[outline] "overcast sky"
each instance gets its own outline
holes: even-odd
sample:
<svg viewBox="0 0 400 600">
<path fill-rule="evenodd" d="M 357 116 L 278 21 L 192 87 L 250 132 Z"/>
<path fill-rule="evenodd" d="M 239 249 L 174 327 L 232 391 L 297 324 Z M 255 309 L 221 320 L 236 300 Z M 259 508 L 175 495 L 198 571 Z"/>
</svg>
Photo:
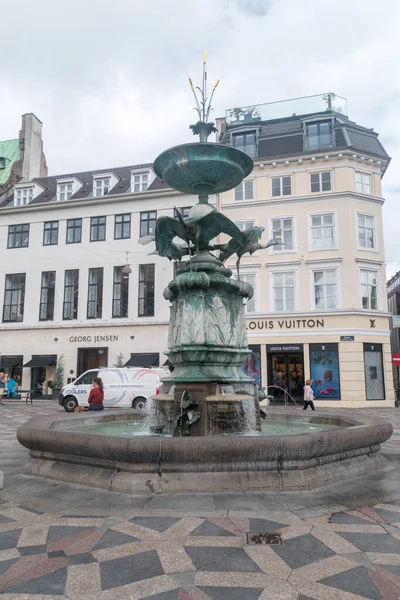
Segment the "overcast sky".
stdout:
<svg viewBox="0 0 400 600">
<path fill-rule="evenodd" d="M 386 201 L 384 212 L 389 277 L 400 268 L 400 178 L 400 0 L 209 0 L 4 0 L 0 0 L 0 140 L 18 137 L 21 113 L 34 112 L 43 122 L 44 147 L 50 174 L 56 174 L 150 162 L 166 147 L 193 139 L 187 125 L 194 121 L 193 102 L 187 83 L 187 75 L 199 80 L 203 50 L 208 49 L 209 79 L 221 79 L 214 105 L 216 117 L 224 114 L 226 108 L 267 102 L 331 91 L 347 98 L 350 119 L 379 132 L 381 139 L 393 161 L 383 179 Z"/>
</svg>

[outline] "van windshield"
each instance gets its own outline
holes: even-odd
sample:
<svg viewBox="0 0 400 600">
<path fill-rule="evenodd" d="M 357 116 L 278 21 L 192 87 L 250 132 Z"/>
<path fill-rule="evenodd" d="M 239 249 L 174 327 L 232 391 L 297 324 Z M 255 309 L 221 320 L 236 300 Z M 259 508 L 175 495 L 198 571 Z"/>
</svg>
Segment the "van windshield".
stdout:
<svg viewBox="0 0 400 600">
<path fill-rule="evenodd" d="M 91 385 L 94 378 L 98 376 L 98 370 L 93 370 L 85 373 L 81 376 L 75 381 L 74 385 Z"/>
</svg>

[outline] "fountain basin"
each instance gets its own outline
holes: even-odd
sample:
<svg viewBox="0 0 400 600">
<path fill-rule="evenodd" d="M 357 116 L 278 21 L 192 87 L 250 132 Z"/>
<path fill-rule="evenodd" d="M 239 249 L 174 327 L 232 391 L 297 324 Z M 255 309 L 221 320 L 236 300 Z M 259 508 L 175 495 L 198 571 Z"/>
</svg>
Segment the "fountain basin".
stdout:
<svg viewBox="0 0 400 600">
<path fill-rule="evenodd" d="M 392 435 L 393 429 L 390 423 L 356 414 L 329 414 L 307 415 L 284 410 L 274 410 L 267 421 L 291 424 L 302 423 L 330 425 L 333 429 L 293 435 L 249 436 L 172 437 L 154 434 L 144 437 L 131 437 L 88 433 L 85 429 L 92 423 L 102 424 L 134 422 L 137 418 L 130 410 L 125 412 L 109 411 L 102 416 L 79 413 L 64 416 L 34 417 L 17 430 L 18 441 L 30 450 L 30 459 L 26 466 L 26 474 L 127 493 L 216 492 L 254 490 L 303 490 L 316 488 L 341 480 L 368 474 L 386 466 L 385 458 L 378 454 L 381 445 Z M 82 432 L 70 430 L 83 426 Z"/>
<path fill-rule="evenodd" d="M 253 161 L 247 154 L 232 147 L 220 144 L 199 142 L 181 145 L 168 149 L 158 156 L 153 166 L 157 175 L 173 188 L 187 194 L 198 194 L 203 193 L 210 194 L 221 193 L 237 186 L 253 170 Z"/>
</svg>

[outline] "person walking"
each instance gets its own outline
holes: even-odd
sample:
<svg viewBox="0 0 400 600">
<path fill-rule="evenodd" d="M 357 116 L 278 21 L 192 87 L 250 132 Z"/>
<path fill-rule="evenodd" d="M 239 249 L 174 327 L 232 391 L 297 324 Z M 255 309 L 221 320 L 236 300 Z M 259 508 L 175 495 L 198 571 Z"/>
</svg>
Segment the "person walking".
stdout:
<svg viewBox="0 0 400 600">
<path fill-rule="evenodd" d="M 0 371 L 0 405 L 3 405 L 3 396 L 5 389 L 6 384 L 5 383 L 4 379 L 5 375 L 3 371 Z"/>
<path fill-rule="evenodd" d="M 306 384 L 304 387 L 304 401 L 303 410 L 305 410 L 310 406 L 313 412 L 314 410 L 315 412 L 314 399 L 315 399 L 311 385 L 312 384 L 312 380 L 308 379 L 307 381 L 306 379 Z"/>
<path fill-rule="evenodd" d="M 15 386 L 16 388 L 17 382 L 13 379 L 12 375 L 7 381 L 7 397 L 16 397 Z"/>
<path fill-rule="evenodd" d="M 94 410 L 98 411 L 104 409 L 103 403 L 104 399 L 104 394 L 102 378 L 97 377 L 93 379 L 93 387 L 90 392 L 88 400 L 89 405 L 88 409 L 89 411 Z"/>
</svg>

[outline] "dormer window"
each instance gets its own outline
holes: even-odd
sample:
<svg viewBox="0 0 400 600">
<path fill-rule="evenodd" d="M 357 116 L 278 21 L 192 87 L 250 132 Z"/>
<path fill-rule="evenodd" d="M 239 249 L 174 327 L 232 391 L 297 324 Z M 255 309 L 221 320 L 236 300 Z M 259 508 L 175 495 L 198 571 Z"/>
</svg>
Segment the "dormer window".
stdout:
<svg viewBox="0 0 400 600">
<path fill-rule="evenodd" d="M 310 123 L 306 123 L 305 136 L 305 150 L 310 151 L 330 148 L 333 147 L 333 129 L 332 120 L 327 121 L 322 121 Z"/>
<path fill-rule="evenodd" d="M 4 169 L 5 168 L 7 163 L 7 159 L 4 157 L 0 157 L 0 169 Z"/>
<path fill-rule="evenodd" d="M 34 189 L 33 186 L 27 186 L 20 188 L 16 189 L 16 195 L 14 198 L 14 205 L 17 206 L 23 206 L 31 202 L 33 198 Z"/>
<path fill-rule="evenodd" d="M 237 149 L 247 154 L 251 157 L 255 157 L 257 153 L 256 134 L 253 130 L 253 132 L 232 134 L 232 138 L 233 146 Z"/>
<path fill-rule="evenodd" d="M 104 177 L 100 178 L 95 178 L 94 181 L 93 196 L 97 197 L 101 196 L 105 196 L 109 191 L 111 186 L 110 187 L 111 181 L 111 177 Z"/>
<path fill-rule="evenodd" d="M 147 172 L 142 173 L 133 174 L 132 177 L 132 191 L 135 193 L 143 192 L 147 190 L 148 189 L 149 181 L 149 173 Z"/>
<path fill-rule="evenodd" d="M 60 201 L 68 200 L 73 194 L 73 182 L 71 181 L 72 182 L 60 183 L 58 184 L 57 195 L 57 199 Z"/>
</svg>

